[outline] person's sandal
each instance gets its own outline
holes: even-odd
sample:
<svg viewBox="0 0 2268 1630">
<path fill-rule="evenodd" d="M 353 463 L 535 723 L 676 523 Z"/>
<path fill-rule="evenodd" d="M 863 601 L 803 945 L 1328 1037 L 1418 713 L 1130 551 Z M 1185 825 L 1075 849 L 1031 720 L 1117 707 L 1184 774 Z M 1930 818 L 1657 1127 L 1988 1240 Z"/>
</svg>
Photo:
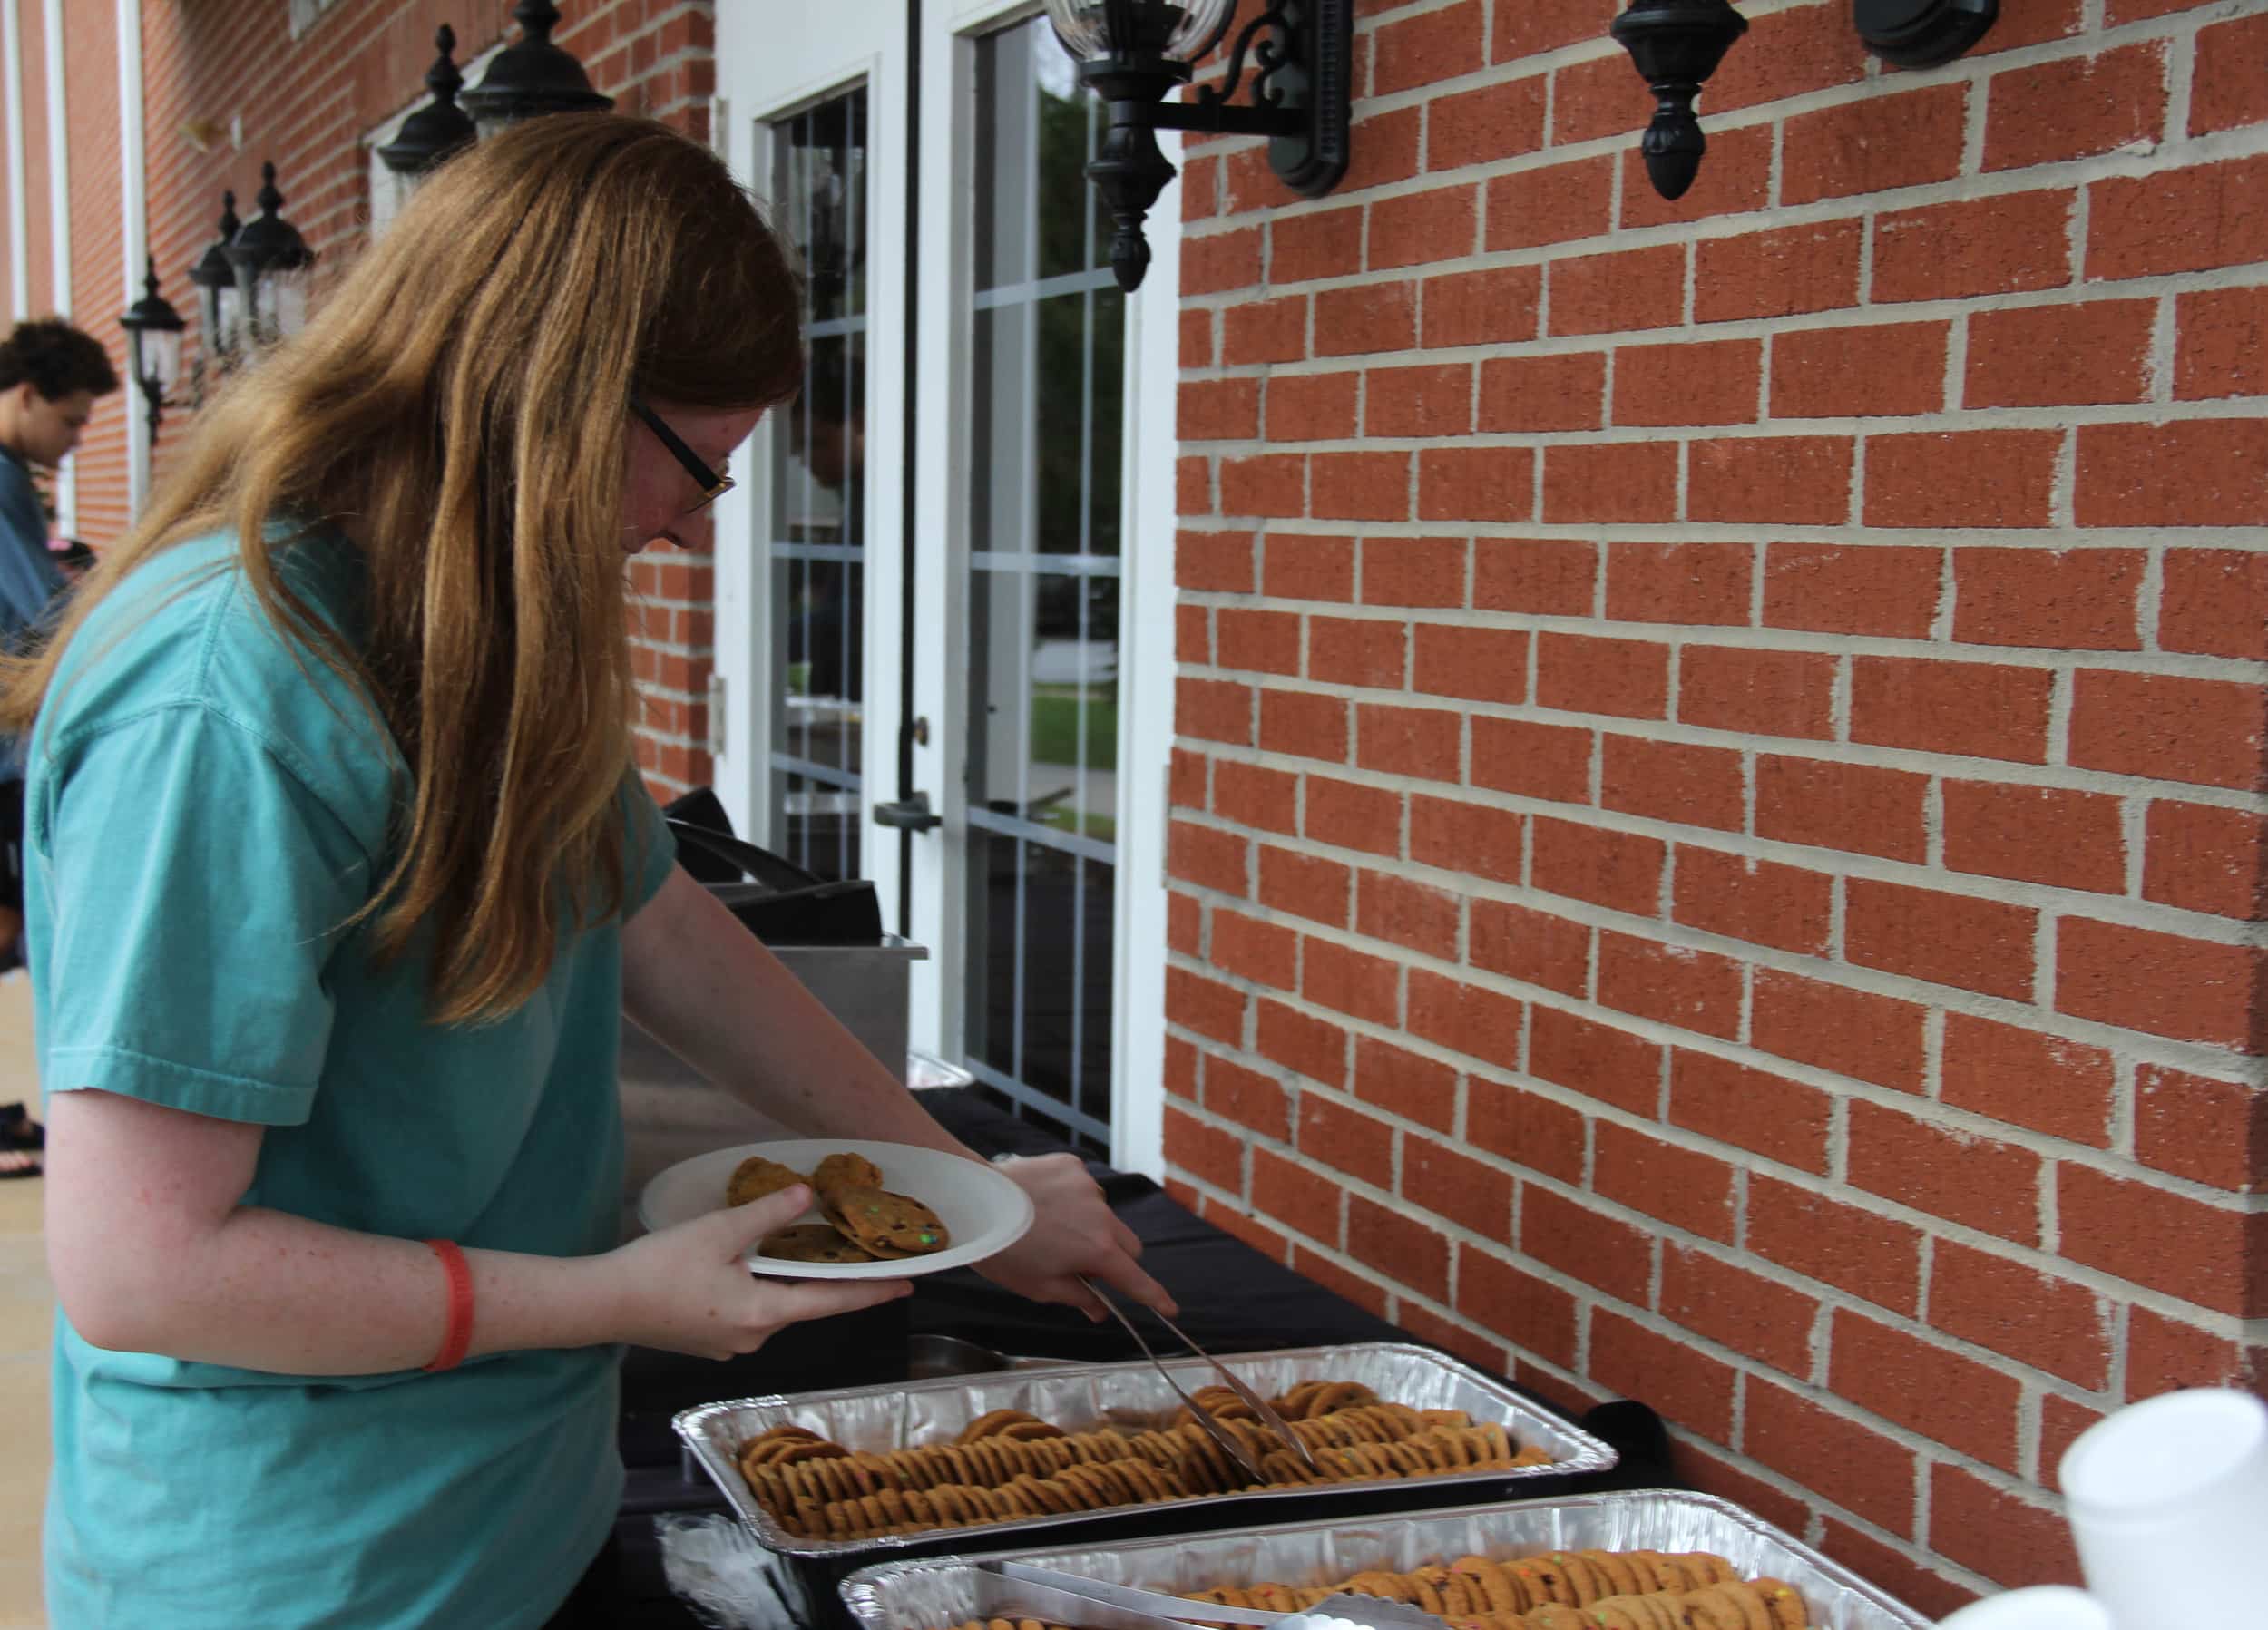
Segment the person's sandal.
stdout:
<svg viewBox="0 0 2268 1630">
<path fill-rule="evenodd" d="M 30 1118 L 25 1105 L 21 1102 L 0 1105 L 0 1151 L 39 1151 L 44 1148 L 44 1127 Z"/>
<path fill-rule="evenodd" d="M 44 1170 L 43 1165 L 37 1154 L 26 1149 L 0 1148 L 0 1181 L 42 1176 Z"/>
</svg>

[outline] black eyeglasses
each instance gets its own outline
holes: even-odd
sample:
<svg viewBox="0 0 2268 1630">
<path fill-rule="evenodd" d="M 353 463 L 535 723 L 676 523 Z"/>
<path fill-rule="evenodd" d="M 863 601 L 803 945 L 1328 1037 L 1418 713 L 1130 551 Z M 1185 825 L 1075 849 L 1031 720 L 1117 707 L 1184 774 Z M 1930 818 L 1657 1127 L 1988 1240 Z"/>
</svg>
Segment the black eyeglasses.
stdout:
<svg viewBox="0 0 2268 1630">
<path fill-rule="evenodd" d="M 640 398 L 634 395 L 630 400 L 630 410 L 640 420 L 702 489 L 701 496 L 684 512 L 689 514 L 703 510 L 736 484 L 731 478 L 712 469 L 655 413 Z"/>
</svg>

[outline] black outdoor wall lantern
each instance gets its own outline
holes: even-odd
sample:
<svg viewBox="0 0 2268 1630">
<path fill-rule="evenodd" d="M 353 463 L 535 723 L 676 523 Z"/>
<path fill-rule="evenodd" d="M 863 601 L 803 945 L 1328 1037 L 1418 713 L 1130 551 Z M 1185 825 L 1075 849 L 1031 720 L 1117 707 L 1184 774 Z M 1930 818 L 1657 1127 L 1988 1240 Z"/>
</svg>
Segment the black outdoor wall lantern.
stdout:
<svg viewBox="0 0 2268 1630">
<path fill-rule="evenodd" d="M 1665 199 L 1677 200 L 1692 186 L 1706 150 L 1706 140 L 1693 106 L 1704 85 L 1749 24 L 1726 0 L 1633 0 L 1610 24 L 1610 33 L 1628 52 L 1658 102 L 1640 144 L 1649 180 Z M 1852 0 L 1853 26 L 1870 50 L 1895 66 L 1916 69 L 1938 66 L 1959 56 L 1980 40 L 1997 18 L 1999 0 Z"/>
<path fill-rule="evenodd" d="M 118 320 L 129 335 L 131 372 L 147 404 L 147 422 L 154 442 L 167 395 L 181 378 L 181 347 L 185 321 L 160 293 L 153 255 L 148 257 L 144 296 L 127 309 Z"/>
<path fill-rule="evenodd" d="M 195 395 L 200 403 L 209 361 L 219 372 L 228 369 L 235 347 L 238 305 L 235 273 L 225 252 L 242 225 L 235 213 L 233 190 L 224 191 L 224 209 L 218 224 L 219 237 L 205 250 L 186 276 L 199 291 L 202 319 L 202 337 L 196 367 Z"/>
<path fill-rule="evenodd" d="M 511 14 L 521 26 L 522 38 L 494 56 L 478 85 L 463 93 L 460 99 L 484 139 L 521 120 L 558 112 L 606 111 L 613 106 L 613 99 L 595 91 L 577 57 L 550 41 L 562 14 L 547 0 L 520 0 Z"/>
<path fill-rule="evenodd" d="M 445 23 L 436 31 L 437 59 L 424 77 L 432 101 L 406 118 L 394 140 L 376 149 L 380 159 L 394 174 L 417 179 L 445 158 L 475 141 L 477 131 L 474 119 L 458 105 L 457 97 L 464 80 L 452 59 L 456 41 L 453 28 Z"/>
<path fill-rule="evenodd" d="M 318 258 L 297 229 L 279 214 L 284 199 L 275 185 L 276 167 L 271 161 L 262 165 L 263 184 L 257 200 L 261 212 L 238 229 L 223 252 L 233 273 L 239 303 L 238 347 L 248 354 L 262 344 L 297 333 L 306 321 L 306 274 Z"/>
<path fill-rule="evenodd" d="M 1119 287 L 1130 292 L 1140 285 L 1151 258 L 1141 223 L 1175 170 L 1154 139 L 1158 129 L 1268 136 L 1270 165 L 1286 186 L 1309 198 L 1327 194 L 1343 177 L 1348 161 L 1350 85 L 1354 0 L 1268 0 L 1235 39 L 1222 85 L 1201 87 L 1193 102 L 1164 100 L 1224 38 L 1235 18 L 1235 0 L 1045 0 L 1058 39 L 1079 63 L 1079 76 L 1108 107 L 1110 126 L 1087 172 L 1113 214 L 1110 262 Z M 1251 101 L 1233 105 L 1249 54 L 1254 69 Z"/>
</svg>

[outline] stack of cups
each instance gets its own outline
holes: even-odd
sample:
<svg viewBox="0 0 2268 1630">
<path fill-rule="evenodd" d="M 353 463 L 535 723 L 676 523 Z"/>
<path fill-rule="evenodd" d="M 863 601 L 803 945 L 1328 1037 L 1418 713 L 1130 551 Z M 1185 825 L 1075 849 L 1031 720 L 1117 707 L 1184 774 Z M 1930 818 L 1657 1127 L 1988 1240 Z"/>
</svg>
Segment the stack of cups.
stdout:
<svg viewBox="0 0 2268 1630">
<path fill-rule="evenodd" d="M 2091 1427 L 2065 1452 L 2058 1473 L 2089 1594 L 2108 1609 L 2114 1630 L 2165 1630 L 2170 1626 L 2262 1623 L 2259 1557 L 2268 1540 L 2268 1405 L 2245 1392 L 2214 1389 L 2173 1392 L 2130 1406 Z"/>
<path fill-rule="evenodd" d="M 2087 1593 L 2066 1586 L 2053 1586 L 2025 1588 L 1979 1600 L 1941 1621 L 1940 1630 L 2116 1630 L 2108 1611 Z"/>
</svg>

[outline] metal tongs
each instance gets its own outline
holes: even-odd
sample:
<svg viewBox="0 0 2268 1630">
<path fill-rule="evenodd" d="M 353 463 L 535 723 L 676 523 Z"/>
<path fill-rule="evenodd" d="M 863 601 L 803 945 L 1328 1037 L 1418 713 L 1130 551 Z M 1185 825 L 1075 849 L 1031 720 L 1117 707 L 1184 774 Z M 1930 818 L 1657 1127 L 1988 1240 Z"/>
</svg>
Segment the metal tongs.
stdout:
<svg viewBox="0 0 2268 1630">
<path fill-rule="evenodd" d="M 1009 1560 L 976 1563 L 976 1611 L 985 1616 L 1013 1615 L 1085 1630 L 1197 1630 L 1200 1625 L 1281 1625 L 1286 1630 L 1310 1616 L 1346 1620 L 1378 1630 L 1446 1630 L 1444 1621 L 1417 1607 L 1382 1598 L 1341 1594 L 1302 1612 L 1286 1613 L 1239 1608 L 1102 1582 Z"/>
<path fill-rule="evenodd" d="M 1091 1278 L 1081 1274 L 1079 1281 L 1114 1316 L 1186 1405 L 1198 1426 L 1241 1468 L 1258 1484 L 1273 1481 L 1237 1436 L 1227 1430 L 1205 1405 L 1180 1386 L 1129 1320 Z M 1311 1471 L 1325 1475 L 1307 1444 L 1286 1424 L 1266 1401 L 1207 1352 L 1160 1311 L 1149 1309 L 1193 1354 L 1207 1362 L 1221 1380 Z"/>
</svg>

